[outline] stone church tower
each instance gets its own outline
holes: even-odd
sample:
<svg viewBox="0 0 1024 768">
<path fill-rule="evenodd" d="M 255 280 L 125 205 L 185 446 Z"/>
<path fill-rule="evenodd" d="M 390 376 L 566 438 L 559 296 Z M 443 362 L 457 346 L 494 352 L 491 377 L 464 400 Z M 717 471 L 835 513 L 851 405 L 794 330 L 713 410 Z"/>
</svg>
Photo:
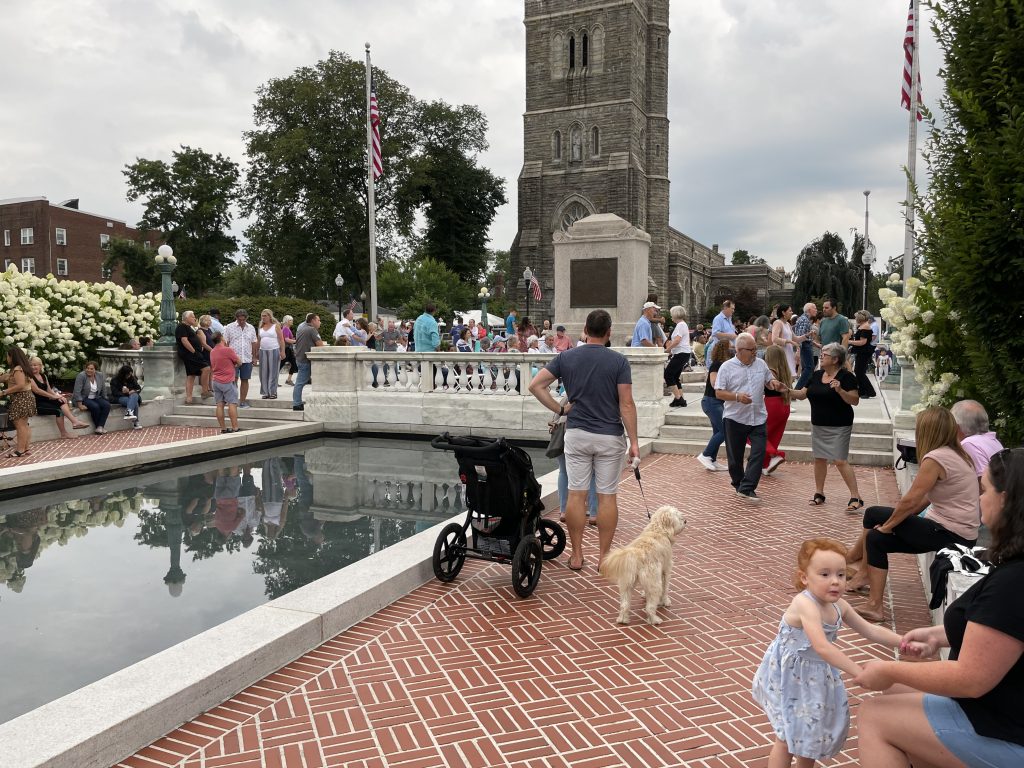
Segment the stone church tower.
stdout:
<svg viewBox="0 0 1024 768">
<path fill-rule="evenodd" d="M 554 274 L 552 234 L 593 213 L 614 213 L 652 235 L 649 270 L 651 289 L 661 291 L 664 304 L 669 279 L 668 74 L 669 0 L 636 0 L 609 4 L 606 0 L 525 0 L 526 54 L 526 110 L 524 116 L 524 162 L 518 182 L 519 231 L 512 248 L 512 275 L 521 275 L 525 267 L 533 268 L 545 292 L 533 315 L 550 315 Z M 521 277 L 510 294 L 521 308 L 526 300 Z"/>
</svg>

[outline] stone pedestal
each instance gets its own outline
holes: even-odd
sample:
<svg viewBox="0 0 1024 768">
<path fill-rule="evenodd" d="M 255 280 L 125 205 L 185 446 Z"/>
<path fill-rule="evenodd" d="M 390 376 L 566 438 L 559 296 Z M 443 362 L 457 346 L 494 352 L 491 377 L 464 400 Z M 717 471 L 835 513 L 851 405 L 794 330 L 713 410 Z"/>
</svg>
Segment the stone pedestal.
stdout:
<svg viewBox="0 0 1024 768">
<path fill-rule="evenodd" d="M 582 330 L 587 316 L 593 309 L 605 309 L 611 314 L 613 326 L 613 345 L 618 346 L 631 337 L 633 328 L 649 290 L 648 265 L 652 237 L 615 214 L 595 214 L 577 221 L 567 231 L 553 234 L 555 299 L 554 312 L 555 322 L 565 325 L 570 335 L 577 336 Z"/>
<path fill-rule="evenodd" d="M 161 397 L 172 400 L 178 395 L 183 393 L 185 376 L 184 368 L 174 346 L 156 346 L 141 351 L 145 374 L 144 393 L 145 399 L 149 400 Z"/>
<path fill-rule="evenodd" d="M 894 429 L 914 431 L 916 421 L 916 414 L 912 410 L 914 406 L 920 403 L 921 397 L 921 386 L 916 377 L 915 363 L 912 359 L 900 357 L 898 361 L 901 368 L 899 406 L 893 418 Z"/>
</svg>

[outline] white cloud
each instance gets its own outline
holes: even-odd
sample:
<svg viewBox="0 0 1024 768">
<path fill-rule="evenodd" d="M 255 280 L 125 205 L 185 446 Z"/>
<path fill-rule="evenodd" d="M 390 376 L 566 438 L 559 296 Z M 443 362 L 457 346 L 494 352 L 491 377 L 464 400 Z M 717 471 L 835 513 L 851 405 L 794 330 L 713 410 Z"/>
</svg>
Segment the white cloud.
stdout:
<svg viewBox="0 0 1024 768">
<path fill-rule="evenodd" d="M 126 202 L 122 168 L 137 157 L 166 158 L 182 143 L 244 161 L 241 134 L 250 127 L 255 90 L 263 83 L 324 58 L 332 48 L 361 58 L 364 40 L 372 40 L 374 60 L 419 97 L 480 105 L 490 122 L 490 148 L 481 161 L 506 180 L 510 203 L 500 211 L 491 231 L 493 247 L 509 247 L 516 230 L 516 180 L 521 166 L 525 71 L 523 4 L 512 0 L 336 2 L 252 0 L 80 0 L 75 3 L 38 0 L 5 8 L 0 34 L 0 71 L 4 72 L 0 118 L 0 198 L 44 194 L 54 201 L 80 196 L 83 207 L 135 222 L 142 208 Z M 718 243 L 726 253 L 742 247 L 774 263 L 792 266 L 802 245 L 829 229 L 850 240 L 849 228 L 863 226 L 863 189 L 871 189 L 871 234 L 883 259 L 901 252 L 907 113 L 898 107 L 906 0 L 866 3 L 794 0 L 674 0 L 670 54 L 672 225 L 706 243 Z M 940 93 L 938 51 L 926 30 L 922 56 L 926 100 L 933 108 Z"/>
</svg>

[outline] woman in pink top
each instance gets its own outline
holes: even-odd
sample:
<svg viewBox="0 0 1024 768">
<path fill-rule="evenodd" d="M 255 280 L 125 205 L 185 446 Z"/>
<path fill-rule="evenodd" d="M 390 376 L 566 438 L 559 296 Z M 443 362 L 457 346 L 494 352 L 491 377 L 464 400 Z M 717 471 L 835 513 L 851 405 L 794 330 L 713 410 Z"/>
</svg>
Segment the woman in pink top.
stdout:
<svg viewBox="0 0 1024 768">
<path fill-rule="evenodd" d="M 848 591 L 868 591 L 868 602 L 857 611 L 870 621 L 884 621 L 882 601 L 888 570 L 888 553 L 931 553 L 952 544 L 974 546 L 980 521 L 979 490 L 974 465 L 959 443 L 957 425 L 951 413 L 943 407 L 929 407 L 917 415 L 915 432 L 920 468 L 911 487 L 894 508 L 877 506 L 869 507 L 863 517 L 863 533 L 850 552 L 848 560 L 858 571 L 847 587 Z M 925 516 L 918 516 L 930 503 L 930 508 Z"/>
</svg>

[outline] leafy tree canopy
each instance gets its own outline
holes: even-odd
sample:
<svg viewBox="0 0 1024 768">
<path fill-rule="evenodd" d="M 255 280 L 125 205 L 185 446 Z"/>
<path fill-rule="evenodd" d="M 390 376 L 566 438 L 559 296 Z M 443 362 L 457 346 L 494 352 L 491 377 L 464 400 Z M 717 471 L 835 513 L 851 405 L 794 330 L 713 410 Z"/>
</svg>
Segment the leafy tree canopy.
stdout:
<svg viewBox="0 0 1024 768">
<path fill-rule="evenodd" d="M 850 262 L 847 247 L 838 234 L 827 232 L 820 237 L 807 244 L 801 251 L 797 259 L 794 275 L 794 306 L 800 306 L 810 300 L 820 297 L 831 297 L 837 301 L 843 313 L 849 315 L 858 308 L 861 302 L 861 284 L 857 269 Z"/>
<path fill-rule="evenodd" d="M 766 261 L 762 258 L 754 256 L 744 249 L 733 251 L 731 262 L 734 265 L 761 265 L 766 264 Z"/>
<path fill-rule="evenodd" d="M 385 306 L 397 307 L 398 317 L 405 319 L 413 319 L 419 316 L 428 300 L 434 302 L 440 315 L 449 319 L 454 311 L 475 308 L 477 301 L 474 286 L 460 281 L 456 275 L 443 264 L 430 258 L 403 266 L 392 262 L 382 265 L 378 275 L 378 292 L 380 303 Z"/>
<path fill-rule="evenodd" d="M 103 265 L 104 270 L 112 273 L 116 267 L 120 267 L 126 283 L 132 287 L 136 293 L 157 292 L 161 286 L 161 277 L 154 260 L 155 251 L 144 248 L 142 244 L 132 240 L 121 238 L 112 238 L 107 251 L 107 256 Z"/>
<path fill-rule="evenodd" d="M 222 270 L 231 263 L 230 257 L 237 249 L 236 239 L 228 234 L 232 219 L 230 206 L 236 200 L 239 172 L 235 163 L 219 154 L 215 155 L 183 145 L 180 151 L 173 152 L 171 165 L 161 161 L 140 158 L 125 167 L 124 174 L 128 182 L 127 199 L 133 202 L 140 199 L 145 201 L 144 213 L 138 228 L 160 231 L 165 242 L 173 247 L 177 261 L 174 279 L 191 293 L 202 295 L 217 281 Z"/>
</svg>

